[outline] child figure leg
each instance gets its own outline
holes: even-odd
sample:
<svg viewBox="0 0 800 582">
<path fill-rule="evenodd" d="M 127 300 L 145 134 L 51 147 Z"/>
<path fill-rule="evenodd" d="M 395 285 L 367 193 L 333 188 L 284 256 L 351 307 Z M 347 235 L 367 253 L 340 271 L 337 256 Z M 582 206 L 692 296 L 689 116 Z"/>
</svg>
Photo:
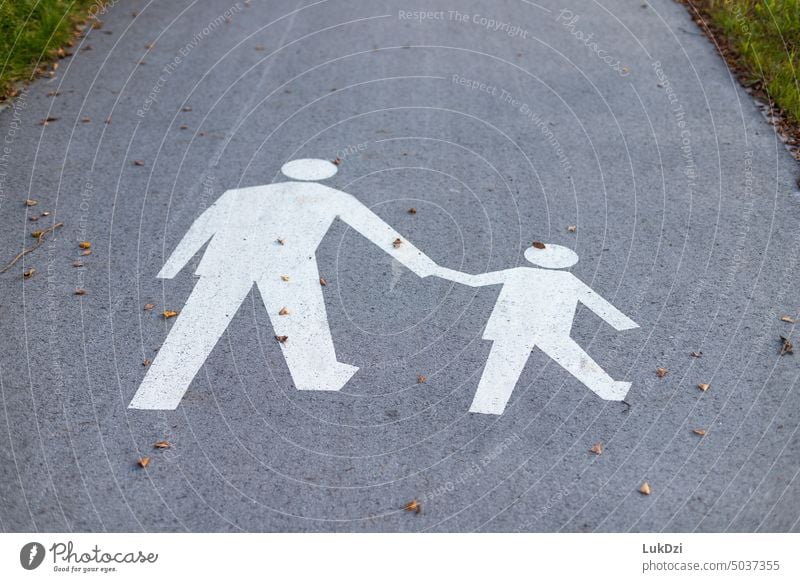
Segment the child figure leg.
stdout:
<svg viewBox="0 0 800 582">
<path fill-rule="evenodd" d="M 494 341 L 477 390 L 470 408 L 470 412 L 488 414 L 502 414 L 517 382 L 531 353 L 532 347 L 512 342 Z"/>
<path fill-rule="evenodd" d="M 568 336 L 538 342 L 536 346 L 603 399 L 617 401 L 623 400 L 632 383 L 615 381 L 573 340 Z"/>
</svg>

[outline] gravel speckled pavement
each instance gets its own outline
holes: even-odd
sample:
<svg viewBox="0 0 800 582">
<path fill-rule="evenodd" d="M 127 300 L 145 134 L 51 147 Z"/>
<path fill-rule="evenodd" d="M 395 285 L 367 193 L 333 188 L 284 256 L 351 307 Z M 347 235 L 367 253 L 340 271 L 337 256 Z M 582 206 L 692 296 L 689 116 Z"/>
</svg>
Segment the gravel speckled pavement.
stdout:
<svg viewBox="0 0 800 582">
<path fill-rule="evenodd" d="M 800 531 L 800 403 L 798 354 L 780 355 L 780 336 L 798 339 L 795 326 L 780 319 L 800 314 L 797 164 L 682 6 L 668 0 L 539 2 L 255 1 L 132 1 L 112 5 L 51 78 L 36 80 L 0 117 L 0 263 L 35 242 L 31 231 L 65 224 L 0 278 L 0 531 Z M 160 313 L 181 310 L 193 286 L 200 252 L 173 281 L 155 276 L 193 221 L 227 189 L 278 182 L 281 164 L 296 157 L 340 157 L 339 173 L 326 183 L 356 196 L 439 264 L 473 274 L 524 264 L 523 252 L 535 240 L 569 246 L 581 259 L 570 271 L 639 323 L 638 330 L 616 332 L 585 308 L 576 315 L 572 335 L 615 379 L 633 382 L 626 403 L 603 401 L 535 349 L 502 416 L 467 413 L 492 344 L 481 337 L 500 289 L 466 287 L 432 277 L 419 278 L 339 221 L 334 224 L 317 252 L 338 359 L 361 369 L 340 392 L 296 391 L 257 290 L 252 291 L 175 411 L 128 410 L 127 406 L 172 325 Z M 414 498 L 423 504 L 420 514 L 402 509 Z M 86 239 L 93 246 L 86 257 L 77 244 Z"/>
</svg>

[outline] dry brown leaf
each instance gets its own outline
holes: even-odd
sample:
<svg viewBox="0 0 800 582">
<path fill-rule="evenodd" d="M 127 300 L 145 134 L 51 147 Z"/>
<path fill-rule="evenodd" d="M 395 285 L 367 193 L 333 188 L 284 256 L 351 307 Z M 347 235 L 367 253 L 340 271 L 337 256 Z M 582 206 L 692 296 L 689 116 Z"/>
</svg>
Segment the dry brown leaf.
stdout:
<svg viewBox="0 0 800 582">
<path fill-rule="evenodd" d="M 188 125 L 184 124 L 183 124 L 179 126 L 180 131 L 181 130 L 185 130 L 188 129 Z"/>
<path fill-rule="evenodd" d="M 693 433 L 701 437 L 706 435 L 706 431 L 703 429 L 693 429 Z"/>
<path fill-rule="evenodd" d="M 35 206 L 38 205 L 38 201 L 33 199 L 26 199 L 25 201 L 25 205 L 29 207 Z"/>
<path fill-rule="evenodd" d="M 29 221 L 33 222 L 38 221 L 40 217 L 36 215 L 29 216 Z"/>
<path fill-rule="evenodd" d="M 166 310 L 162 312 L 162 316 L 166 319 L 168 319 L 174 317 L 178 315 L 177 311 L 170 310 Z"/>
<path fill-rule="evenodd" d="M 651 493 L 651 489 L 648 481 L 644 481 L 640 487 L 638 488 L 639 492 L 645 495 L 650 495 Z"/>
<path fill-rule="evenodd" d="M 31 236 L 38 239 L 39 238 L 41 238 L 44 233 L 45 232 L 41 230 L 31 231 Z"/>
<path fill-rule="evenodd" d="M 573 233 L 577 231 L 577 226 L 575 225 L 571 225 L 567 227 L 567 231 Z"/>
<path fill-rule="evenodd" d="M 327 284 L 327 280 L 322 277 L 320 277 L 319 281 L 321 286 L 326 286 Z"/>
<path fill-rule="evenodd" d="M 182 107 L 181 111 L 186 112 L 190 112 L 192 111 L 192 107 L 188 106 L 183 106 L 185 107 Z"/>
<path fill-rule="evenodd" d="M 36 273 L 36 269 L 32 267 L 23 272 L 23 278 L 25 279 L 29 279 Z"/>
<path fill-rule="evenodd" d="M 788 337 L 780 336 L 782 344 L 780 352 L 780 356 L 787 354 L 793 354 L 793 343 Z"/>
<path fill-rule="evenodd" d="M 407 511 L 411 511 L 417 513 L 415 514 L 420 514 L 422 510 L 422 504 L 415 499 L 405 504 L 404 509 Z"/>
<path fill-rule="evenodd" d="M 601 455 L 603 452 L 603 446 L 601 442 L 597 442 L 591 447 L 590 452 L 591 452 L 597 455 Z"/>
<path fill-rule="evenodd" d="M 91 248 L 91 243 L 88 241 L 83 241 L 78 244 L 79 248 L 83 249 L 87 249 Z"/>
<path fill-rule="evenodd" d="M 338 156 L 331 162 L 335 165 L 340 165 L 342 160 Z"/>
<path fill-rule="evenodd" d="M 403 241 L 399 238 L 397 238 L 393 241 L 392 245 L 393 243 L 394 248 L 399 248 L 402 244 Z"/>
<path fill-rule="evenodd" d="M 546 248 L 545 244 L 539 241 L 536 241 L 532 242 L 532 247 L 539 249 L 544 249 Z"/>
<path fill-rule="evenodd" d="M 710 384 L 706 383 L 699 383 L 701 384 L 697 384 L 697 386 L 701 391 L 705 392 L 710 388 Z"/>
<path fill-rule="evenodd" d="M 276 242 L 282 246 L 285 244 L 285 239 L 281 238 L 278 238 Z"/>
<path fill-rule="evenodd" d="M 86 295 L 86 290 L 81 288 L 79 288 L 75 290 L 74 294 L 79 296 Z"/>
<path fill-rule="evenodd" d="M 290 313 L 287 307 L 283 307 L 278 313 L 279 315 L 284 316 L 288 315 Z"/>
<path fill-rule="evenodd" d="M 797 322 L 792 317 L 788 316 L 782 316 L 781 319 L 781 321 L 786 322 L 791 324 L 795 324 Z"/>
<path fill-rule="evenodd" d="M 46 217 L 50 215 L 50 213 L 49 211 L 45 211 L 41 213 L 42 218 L 43 217 Z"/>
<path fill-rule="evenodd" d="M 154 444 L 154 448 L 159 449 L 164 449 L 171 448 L 171 444 L 167 441 L 165 440 L 161 440 L 163 441 L 159 441 Z"/>
<path fill-rule="evenodd" d="M 278 342 L 282 344 L 287 342 L 286 341 L 288 340 L 288 336 L 284 335 L 276 335 L 275 338 Z"/>
<path fill-rule="evenodd" d="M 136 463 L 142 468 L 146 468 L 150 463 L 150 458 L 146 456 L 141 458 L 140 458 L 138 462 Z"/>
<path fill-rule="evenodd" d="M 138 166 L 144 166 L 145 164 L 144 160 L 138 159 L 137 160 L 133 160 L 133 165 Z"/>
<path fill-rule="evenodd" d="M 144 359 L 142 363 L 143 367 L 147 367 L 152 363 L 150 359 Z"/>
<path fill-rule="evenodd" d="M 414 207 L 412 207 L 408 209 L 408 213 L 411 214 L 415 214 L 417 213 L 417 209 Z"/>
<path fill-rule="evenodd" d="M 702 351 L 694 351 L 689 354 L 693 357 L 698 358 L 702 357 L 703 353 Z"/>
<path fill-rule="evenodd" d="M 262 45 L 256 45 L 255 48 L 256 51 L 262 51 L 266 50 L 264 46 Z"/>
<path fill-rule="evenodd" d="M 285 282 L 288 282 L 290 279 L 288 275 L 281 275 L 281 280 Z"/>
<path fill-rule="evenodd" d="M 50 123 L 60 120 L 59 119 L 58 117 L 48 117 L 44 119 L 42 119 L 39 123 L 39 125 L 46 126 Z"/>
<path fill-rule="evenodd" d="M 147 43 L 144 45 L 147 50 L 152 49 L 155 45 L 154 43 L 150 42 L 151 43 Z"/>
<path fill-rule="evenodd" d="M 83 267 L 84 265 L 82 261 L 73 261 L 72 266 L 75 267 Z"/>
<path fill-rule="evenodd" d="M 146 311 L 152 310 L 155 306 L 155 303 L 148 303 L 144 305 L 143 309 Z"/>
<path fill-rule="evenodd" d="M 662 378 L 668 374 L 668 370 L 666 368 L 660 367 L 656 369 L 656 373 L 657 377 Z"/>
<path fill-rule="evenodd" d="M 417 379 L 417 383 L 419 384 L 423 384 L 425 383 L 427 378 L 423 375 L 419 375 Z"/>
<path fill-rule="evenodd" d="M 81 252 L 81 256 L 87 256 L 92 254 L 92 251 L 89 249 L 87 249 Z"/>
</svg>

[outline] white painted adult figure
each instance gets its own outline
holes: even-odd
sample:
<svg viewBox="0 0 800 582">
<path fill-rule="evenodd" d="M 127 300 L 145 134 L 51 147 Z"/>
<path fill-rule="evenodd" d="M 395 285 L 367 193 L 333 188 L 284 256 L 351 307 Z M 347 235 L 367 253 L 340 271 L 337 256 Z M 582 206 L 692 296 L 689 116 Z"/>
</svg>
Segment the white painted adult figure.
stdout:
<svg viewBox="0 0 800 582">
<path fill-rule="evenodd" d="M 337 217 L 421 277 L 431 275 L 436 265 L 373 212 L 351 195 L 315 182 L 336 175 L 337 166 L 325 160 L 301 159 L 286 163 L 281 170 L 291 181 L 227 191 L 195 221 L 157 276 L 161 278 L 174 278 L 205 243 L 210 242 L 195 273 L 200 278 L 129 406 L 135 409 L 175 409 L 195 376 L 253 286 L 257 286 L 276 335 L 287 337 L 281 348 L 296 388 L 303 390 L 340 390 L 359 368 L 337 361 L 329 327 L 315 254 L 317 247 Z"/>
<path fill-rule="evenodd" d="M 569 336 L 578 302 L 582 303 L 619 331 L 637 328 L 637 324 L 569 272 L 553 270 L 570 267 L 578 262 L 578 255 L 568 248 L 549 244 L 543 248 L 529 247 L 525 253 L 525 259 L 541 268 L 520 267 L 478 275 L 472 275 L 440 267 L 434 275 L 474 287 L 499 284 L 503 286 L 482 338 L 492 340 L 493 344 L 470 410 L 476 413 L 499 414 L 503 412 L 533 348 L 536 346 L 604 400 L 623 400 L 631 386 L 630 382 L 615 381 Z"/>
</svg>

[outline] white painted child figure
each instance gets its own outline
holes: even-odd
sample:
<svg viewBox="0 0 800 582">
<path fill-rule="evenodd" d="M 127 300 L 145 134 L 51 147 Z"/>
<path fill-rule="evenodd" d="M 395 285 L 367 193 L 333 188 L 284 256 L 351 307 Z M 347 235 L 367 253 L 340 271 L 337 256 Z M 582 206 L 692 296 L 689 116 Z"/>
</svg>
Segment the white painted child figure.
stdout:
<svg viewBox="0 0 800 582">
<path fill-rule="evenodd" d="M 500 284 L 504 285 L 483 334 L 483 339 L 492 340 L 493 344 L 470 410 L 476 413 L 499 414 L 503 412 L 533 348 L 537 347 L 603 399 L 617 401 L 623 400 L 631 386 L 629 382 L 615 381 L 569 336 L 578 302 L 582 303 L 619 331 L 637 328 L 637 324 L 596 293 L 570 272 L 555 270 L 569 267 L 578 262 L 578 255 L 564 246 L 539 244 L 526 249 L 525 258 L 537 267 L 520 267 L 477 275 L 472 275 L 441 267 L 435 272 L 437 276 L 473 287 Z"/>
</svg>

